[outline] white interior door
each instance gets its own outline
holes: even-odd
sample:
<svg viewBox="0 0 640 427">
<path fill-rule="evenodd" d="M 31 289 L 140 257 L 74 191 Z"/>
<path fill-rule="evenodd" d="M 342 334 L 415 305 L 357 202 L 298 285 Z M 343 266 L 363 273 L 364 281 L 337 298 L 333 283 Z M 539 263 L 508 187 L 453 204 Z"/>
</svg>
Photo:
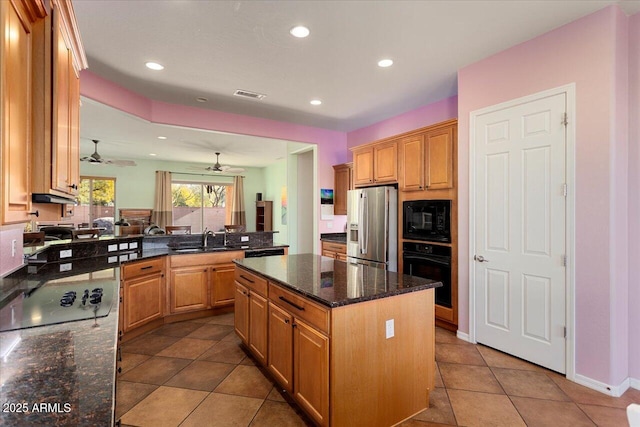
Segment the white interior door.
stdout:
<svg viewBox="0 0 640 427">
<path fill-rule="evenodd" d="M 565 276 L 566 256 L 566 93 L 559 93 L 478 115 L 475 121 L 475 200 L 475 240 L 474 273 L 476 341 L 565 374 L 566 281 Z"/>
</svg>

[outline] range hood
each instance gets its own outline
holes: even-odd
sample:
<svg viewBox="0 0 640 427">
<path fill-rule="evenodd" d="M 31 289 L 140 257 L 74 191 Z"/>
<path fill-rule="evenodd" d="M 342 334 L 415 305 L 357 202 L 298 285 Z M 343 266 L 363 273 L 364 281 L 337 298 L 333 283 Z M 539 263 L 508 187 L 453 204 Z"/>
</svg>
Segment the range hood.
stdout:
<svg viewBox="0 0 640 427">
<path fill-rule="evenodd" d="M 40 203 L 63 204 L 70 204 L 77 205 L 77 200 L 49 194 L 45 193 L 32 193 L 32 203 Z"/>
</svg>

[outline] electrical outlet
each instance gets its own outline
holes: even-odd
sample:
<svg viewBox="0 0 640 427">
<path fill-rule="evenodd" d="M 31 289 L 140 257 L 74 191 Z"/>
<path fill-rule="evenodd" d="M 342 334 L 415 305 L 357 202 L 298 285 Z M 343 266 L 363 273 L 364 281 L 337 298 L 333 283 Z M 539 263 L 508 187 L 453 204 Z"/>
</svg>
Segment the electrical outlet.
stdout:
<svg viewBox="0 0 640 427">
<path fill-rule="evenodd" d="M 72 257 L 72 250 L 70 249 L 66 250 L 61 250 L 60 253 L 60 258 L 68 258 Z"/>
<path fill-rule="evenodd" d="M 72 263 L 65 263 L 59 265 L 59 271 L 62 272 L 71 271 L 72 269 Z"/>
<path fill-rule="evenodd" d="M 11 249 L 12 257 L 14 257 L 16 256 L 17 248 L 17 240 L 15 239 L 13 239 L 11 245 Z"/>
<path fill-rule="evenodd" d="M 394 319 L 390 319 L 388 320 L 387 320 L 385 325 L 386 327 L 386 339 L 390 339 L 390 338 L 394 337 Z"/>
<path fill-rule="evenodd" d="M 128 249 L 129 246 L 128 243 L 120 243 L 119 245 L 119 249 L 121 250 L 125 250 Z"/>
<path fill-rule="evenodd" d="M 249 236 L 241 236 L 241 242 L 248 242 L 249 240 Z"/>
<path fill-rule="evenodd" d="M 118 250 L 118 245 L 116 244 L 110 244 L 112 245 L 108 245 L 108 252 L 113 252 Z"/>
<path fill-rule="evenodd" d="M 332 229 L 333 227 L 333 223 L 334 222 L 331 221 L 327 222 L 327 227 L 328 229 Z"/>
</svg>

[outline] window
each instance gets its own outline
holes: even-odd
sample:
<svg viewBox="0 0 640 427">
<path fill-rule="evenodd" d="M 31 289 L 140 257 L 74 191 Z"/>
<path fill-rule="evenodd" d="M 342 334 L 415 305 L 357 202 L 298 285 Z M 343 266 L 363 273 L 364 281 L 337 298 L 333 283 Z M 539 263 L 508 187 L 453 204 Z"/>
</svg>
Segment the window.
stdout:
<svg viewBox="0 0 640 427">
<path fill-rule="evenodd" d="M 224 225 L 229 223 L 231 217 L 230 204 L 226 202 L 231 199 L 233 186 L 220 184 L 185 182 L 172 182 L 173 225 L 191 225 L 191 233 L 202 233 L 205 228 L 214 231 L 224 231 Z"/>
<path fill-rule="evenodd" d="M 102 228 L 101 235 L 114 235 L 115 198 L 115 178 L 81 177 L 78 198 L 79 205 L 75 207 L 74 213 L 76 225 L 81 228 Z"/>
</svg>

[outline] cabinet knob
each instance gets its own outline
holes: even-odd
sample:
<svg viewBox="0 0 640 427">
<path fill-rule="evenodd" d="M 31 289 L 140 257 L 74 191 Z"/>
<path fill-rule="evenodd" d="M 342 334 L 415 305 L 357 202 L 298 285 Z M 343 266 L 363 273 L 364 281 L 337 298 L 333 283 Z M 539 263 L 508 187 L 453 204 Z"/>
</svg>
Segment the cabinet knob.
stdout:
<svg viewBox="0 0 640 427">
<path fill-rule="evenodd" d="M 289 319 L 285 319 L 285 324 L 288 324 L 289 323 Z"/>
<path fill-rule="evenodd" d="M 34 211 L 36 212 L 30 212 L 29 215 L 33 215 L 34 216 L 39 217 L 39 210 Z"/>
<path fill-rule="evenodd" d="M 78 188 L 76 184 L 72 184 L 67 186 L 70 188 L 76 190 Z"/>
</svg>

